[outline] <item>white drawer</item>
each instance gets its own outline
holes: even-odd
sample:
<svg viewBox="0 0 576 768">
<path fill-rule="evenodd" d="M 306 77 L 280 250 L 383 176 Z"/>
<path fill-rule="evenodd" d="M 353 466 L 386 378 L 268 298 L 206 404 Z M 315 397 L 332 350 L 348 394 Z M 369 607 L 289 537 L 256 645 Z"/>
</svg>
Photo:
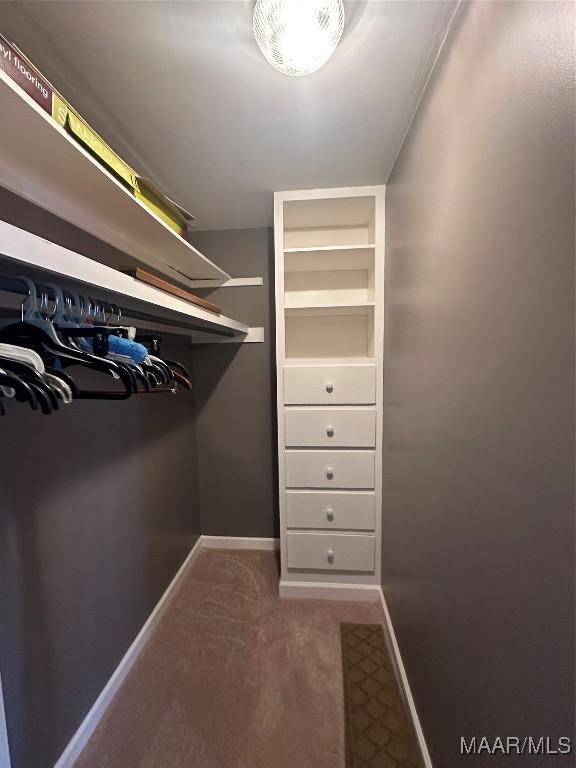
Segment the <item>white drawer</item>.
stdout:
<svg viewBox="0 0 576 768">
<path fill-rule="evenodd" d="M 287 552 L 287 567 L 291 569 L 372 572 L 374 568 L 374 536 L 365 534 L 305 533 L 289 532 L 286 534 Z"/>
<path fill-rule="evenodd" d="M 373 493 L 294 491 L 287 491 L 286 496 L 286 521 L 289 528 L 343 529 L 354 530 L 373 530 L 375 517 L 375 497 Z"/>
<path fill-rule="evenodd" d="M 284 396 L 285 404 L 374 404 L 376 400 L 376 373 L 375 366 L 371 365 L 349 366 L 341 365 L 339 366 L 287 366 L 284 370 Z"/>
<path fill-rule="evenodd" d="M 355 410 L 333 409 L 298 409 L 285 410 L 285 446 L 352 447 L 375 447 L 375 425 L 376 415 L 375 410 L 361 409 Z"/>
<path fill-rule="evenodd" d="M 374 488 L 375 460 L 373 451 L 285 451 L 286 487 L 317 488 Z"/>
</svg>

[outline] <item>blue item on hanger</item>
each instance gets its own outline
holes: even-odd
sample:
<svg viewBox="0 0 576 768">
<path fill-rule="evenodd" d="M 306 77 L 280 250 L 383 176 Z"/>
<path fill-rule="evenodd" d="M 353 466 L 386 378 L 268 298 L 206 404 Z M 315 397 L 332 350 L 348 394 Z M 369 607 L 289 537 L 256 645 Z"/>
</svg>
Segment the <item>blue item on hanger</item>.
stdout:
<svg viewBox="0 0 576 768">
<path fill-rule="evenodd" d="M 109 352 L 112 353 L 129 357 L 137 364 L 143 363 L 146 359 L 148 355 L 148 349 L 143 345 L 131 340 L 120 337 L 121 336 L 110 335 L 108 338 L 108 344 Z"/>
</svg>

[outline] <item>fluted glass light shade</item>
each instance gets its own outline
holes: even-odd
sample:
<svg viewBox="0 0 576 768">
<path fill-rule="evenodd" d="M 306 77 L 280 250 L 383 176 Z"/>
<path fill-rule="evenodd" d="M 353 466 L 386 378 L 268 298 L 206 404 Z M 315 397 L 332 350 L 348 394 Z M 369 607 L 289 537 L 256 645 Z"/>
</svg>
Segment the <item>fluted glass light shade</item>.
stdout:
<svg viewBox="0 0 576 768">
<path fill-rule="evenodd" d="M 263 54 L 270 64 L 282 73 L 293 76 L 309 75 L 324 65 L 335 51 L 343 32 L 345 15 L 342 0 L 257 0 L 254 8 L 253 23 L 255 38 Z"/>
</svg>

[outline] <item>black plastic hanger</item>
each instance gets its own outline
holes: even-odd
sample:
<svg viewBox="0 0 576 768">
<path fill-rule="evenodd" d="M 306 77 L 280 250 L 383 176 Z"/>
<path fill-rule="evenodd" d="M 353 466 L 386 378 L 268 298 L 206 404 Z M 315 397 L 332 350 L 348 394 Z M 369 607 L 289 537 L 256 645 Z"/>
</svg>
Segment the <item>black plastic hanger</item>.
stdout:
<svg viewBox="0 0 576 768">
<path fill-rule="evenodd" d="M 21 402 L 28 402 L 33 410 L 38 410 L 38 402 L 34 392 L 30 385 L 15 375 L 7 372 L 2 368 L 0 371 L 0 385 L 8 387 L 14 391 L 15 395 L 15 399 Z"/>
<path fill-rule="evenodd" d="M 119 363 L 68 347 L 48 334 L 44 329 L 25 321 L 21 321 L 4 328 L 0 332 L 0 341 L 30 348 L 36 351 L 47 362 L 53 367 L 53 363 L 58 359 L 63 367 L 69 367 L 75 365 L 81 365 L 108 375 L 114 375 L 121 380 L 124 386 L 124 391 L 111 393 L 107 391 L 103 392 L 97 390 L 78 392 L 79 399 L 98 398 L 100 393 L 104 395 L 103 399 L 126 399 L 136 391 L 133 376 Z"/>
<path fill-rule="evenodd" d="M 0 366 L 5 370 L 15 375 L 22 381 L 33 387 L 33 391 L 37 393 L 40 389 L 55 411 L 59 406 L 58 400 L 51 386 L 45 381 L 40 372 L 27 363 L 4 357 L 0 361 Z"/>
</svg>

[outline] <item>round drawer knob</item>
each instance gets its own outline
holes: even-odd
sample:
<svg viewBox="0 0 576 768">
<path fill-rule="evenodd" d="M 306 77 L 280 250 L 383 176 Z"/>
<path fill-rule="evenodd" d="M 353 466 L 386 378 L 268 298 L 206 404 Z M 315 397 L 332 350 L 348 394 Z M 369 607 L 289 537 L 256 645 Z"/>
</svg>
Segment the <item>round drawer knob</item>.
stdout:
<svg viewBox="0 0 576 768">
<path fill-rule="evenodd" d="M 327 393 L 332 393 L 334 390 L 334 386 L 332 382 L 326 382 L 325 388 Z"/>
<path fill-rule="evenodd" d="M 328 425 L 326 429 L 326 433 L 328 437 L 333 437 L 334 435 L 334 429 L 332 425 Z"/>
<path fill-rule="evenodd" d="M 331 564 L 334 563 L 335 559 L 335 555 L 333 551 L 331 550 L 330 549 L 327 553 L 327 562 Z"/>
<path fill-rule="evenodd" d="M 326 511 L 326 516 L 328 521 L 331 522 L 334 520 L 334 512 L 332 509 L 328 508 Z"/>
<path fill-rule="evenodd" d="M 333 468 L 329 467 L 326 470 L 326 476 L 328 480 L 332 480 L 334 476 Z"/>
</svg>

